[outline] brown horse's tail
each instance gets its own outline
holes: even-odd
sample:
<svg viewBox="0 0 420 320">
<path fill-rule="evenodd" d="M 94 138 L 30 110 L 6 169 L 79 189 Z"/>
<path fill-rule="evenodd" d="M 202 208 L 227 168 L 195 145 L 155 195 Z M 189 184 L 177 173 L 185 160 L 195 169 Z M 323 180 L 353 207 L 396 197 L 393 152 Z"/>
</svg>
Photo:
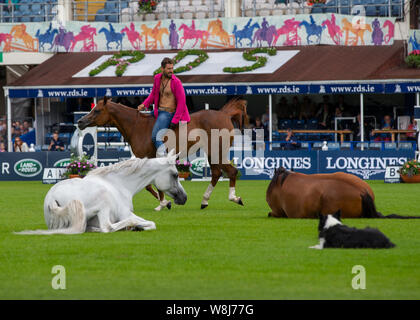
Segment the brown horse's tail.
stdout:
<svg viewBox="0 0 420 320">
<path fill-rule="evenodd" d="M 384 215 L 377 211 L 373 200 L 371 196 L 367 193 L 366 193 L 362 195 L 361 194 L 362 202 L 362 218 L 384 218 L 405 219 L 420 219 L 420 216 L 403 216 L 395 214 L 392 214 L 384 216 Z"/>
<path fill-rule="evenodd" d="M 227 114 L 231 119 L 232 123 L 236 123 L 236 124 L 239 128 L 241 131 L 249 122 L 249 121 L 247 113 L 247 102 L 245 99 L 238 97 L 239 98 L 234 98 L 229 101 L 222 107 L 221 111 Z"/>
</svg>

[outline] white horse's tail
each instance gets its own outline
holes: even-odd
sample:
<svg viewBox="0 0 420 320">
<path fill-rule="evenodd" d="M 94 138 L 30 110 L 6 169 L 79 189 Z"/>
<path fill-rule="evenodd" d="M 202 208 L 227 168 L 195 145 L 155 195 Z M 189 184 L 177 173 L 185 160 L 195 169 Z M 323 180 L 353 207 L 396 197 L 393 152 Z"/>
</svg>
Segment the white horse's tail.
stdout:
<svg viewBox="0 0 420 320">
<path fill-rule="evenodd" d="M 84 207 L 82 202 L 78 200 L 72 200 L 64 207 L 59 207 L 55 201 L 51 206 L 48 206 L 49 214 L 50 212 L 49 219 L 47 223 L 50 230 L 26 230 L 21 232 L 17 232 L 14 234 L 33 235 L 40 235 L 63 234 L 77 234 L 85 232 L 87 222 L 86 219 Z"/>
</svg>

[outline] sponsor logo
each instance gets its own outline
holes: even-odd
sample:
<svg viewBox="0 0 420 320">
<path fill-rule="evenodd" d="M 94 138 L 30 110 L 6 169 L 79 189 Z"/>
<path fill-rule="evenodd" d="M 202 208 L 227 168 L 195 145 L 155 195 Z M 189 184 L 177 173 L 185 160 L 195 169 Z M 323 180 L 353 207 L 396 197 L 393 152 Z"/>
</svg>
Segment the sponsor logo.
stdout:
<svg viewBox="0 0 420 320">
<path fill-rule="evenodd" d="M 191 163 L 190 172 L 195 175 L 198 176 L 202 176 L 204 172 L 204 168 L 208 162 L 206 158 L 197 158 L 191 161 Z"/>
<path fill-rule="evenodd" d="M 339 157 L 335 159 L 332 157 L 327 157 L 327 170 L 343 170 L 353 174 L 361 176 L 364 179 L 370 179 L 370 177 L 379 174 L 384 173 L 387 166 L 400 166 L 407 161 L 407 157 Z"/>
<path fill-rule="evenodd" d="M 53 167 L 58 168 L 66 168 L 70 163 L 70 158 L 64 158 L 66 159 L 61 159 L 55 162 L 53 166 Z"/>
<path fill-rule="evenodd" d="M 14 169 L 15 173 L 23 177 L 33 177 L 39 174 L 42 170 L 42 165 L 39 161 L 32 159 L 22 159 L 15 164 Z"/>
<path fill-rule="evenodd" d="M 244 169 L 247 175 L 266 175 L 272 178 L 276 169 L 280 167 L 283 167 L 289 170 L 294 169 L 302 169 L 307 170 L 311 168 L 311 157 L 244 157 L 242 160 L 234 156 L 233 160 L 236 165 L 238 169 Z"/>
<path fill-rule="evenodd" d="M 402 91 L 401 90 L 401 86 L 398 84 L 396 84 L 395 87 L 395 91 L 393 92 L 397 93 L 401 93 Z"/>
</svg>

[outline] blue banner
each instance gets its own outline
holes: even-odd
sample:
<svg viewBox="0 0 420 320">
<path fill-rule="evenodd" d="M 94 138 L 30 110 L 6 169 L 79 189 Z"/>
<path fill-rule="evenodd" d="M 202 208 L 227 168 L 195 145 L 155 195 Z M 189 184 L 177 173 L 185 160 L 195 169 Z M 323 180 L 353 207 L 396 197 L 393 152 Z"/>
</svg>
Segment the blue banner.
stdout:
<svg viewBox="0 0 420 320">
<path fill-rule="evenodd" d="M 309 86 L 307 85 L 282 84 L 277 85 L 236 85 L 236 94 L 242 95 L 247 94 L 266 94 L 264 95 L 271 94 L 307 94 L 309 91 Z"/>
<path fill-rule="evenodd" d="M 384 93 L 384 84 L 378 84 L 372 83 L 356 84 L 349 83 L 347 84 L 330 84 L 310 85 L 310 93 L 317 94 L 344 94 L 377 93 Z"/>
<path fill-rule="evenodd" d="M 409 82 L 405 83 L 398 83 L 386 84 L 385 87 L 385 93 L 411 93 L 420 92 L 420 82 Z"/>
<path fill-rule="evenodd" d="M 194 85 L 184 84 L 185 92 L 187 96 L 208 95 L 248 95 L 291 94 L 295 95 L 302 94 L 346 94 L 369 93 L 409 93 L 420 92 L 420 82 L 409 82 L 407 83 L 379 84 L 378 83 L 360 84 L 322 84 L 310 85 L 288 84 L 266 85 L 262 84 L 258 85 L 247 85 L 243 84 L 233 85 L 229 84 L 211 85 Z M 49 98 L 58 97 L 63 98 L 86 97 L 97 97 L 110 96 L 114 97 L 125 96 L 148 96 L 152 90 L 151 86 L 143 85 L 145 86 L 127 87 L 112 87 L 112 86 L 101 88 L 68 88 L 14 89 L 9 89 L 9 94 L 10 98 Z"/>
</svg>

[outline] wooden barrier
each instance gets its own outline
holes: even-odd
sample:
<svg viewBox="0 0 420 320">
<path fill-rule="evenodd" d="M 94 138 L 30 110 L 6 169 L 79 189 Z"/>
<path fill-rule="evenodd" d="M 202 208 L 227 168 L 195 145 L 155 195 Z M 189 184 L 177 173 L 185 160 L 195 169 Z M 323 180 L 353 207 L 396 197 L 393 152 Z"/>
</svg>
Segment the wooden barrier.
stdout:
<svg viewBox="0 0 420 320">
<path fill-rule="evenodd" d="M 335 133 L 340 135 L 340 142 L 344 142 L 344 135 L 347 134 L 353 134 L 353 131 L 349 130 L 305 130 L 295 129 L 297 130 L 292 129 L 292 132 L 295 133 L 300 133 L 317 134 L 315 133 L 326 134 L 331 133 L 335 134 Z M 279 133 L 287 133 L 287 130 L 278 130 Z"/>
</svg>

